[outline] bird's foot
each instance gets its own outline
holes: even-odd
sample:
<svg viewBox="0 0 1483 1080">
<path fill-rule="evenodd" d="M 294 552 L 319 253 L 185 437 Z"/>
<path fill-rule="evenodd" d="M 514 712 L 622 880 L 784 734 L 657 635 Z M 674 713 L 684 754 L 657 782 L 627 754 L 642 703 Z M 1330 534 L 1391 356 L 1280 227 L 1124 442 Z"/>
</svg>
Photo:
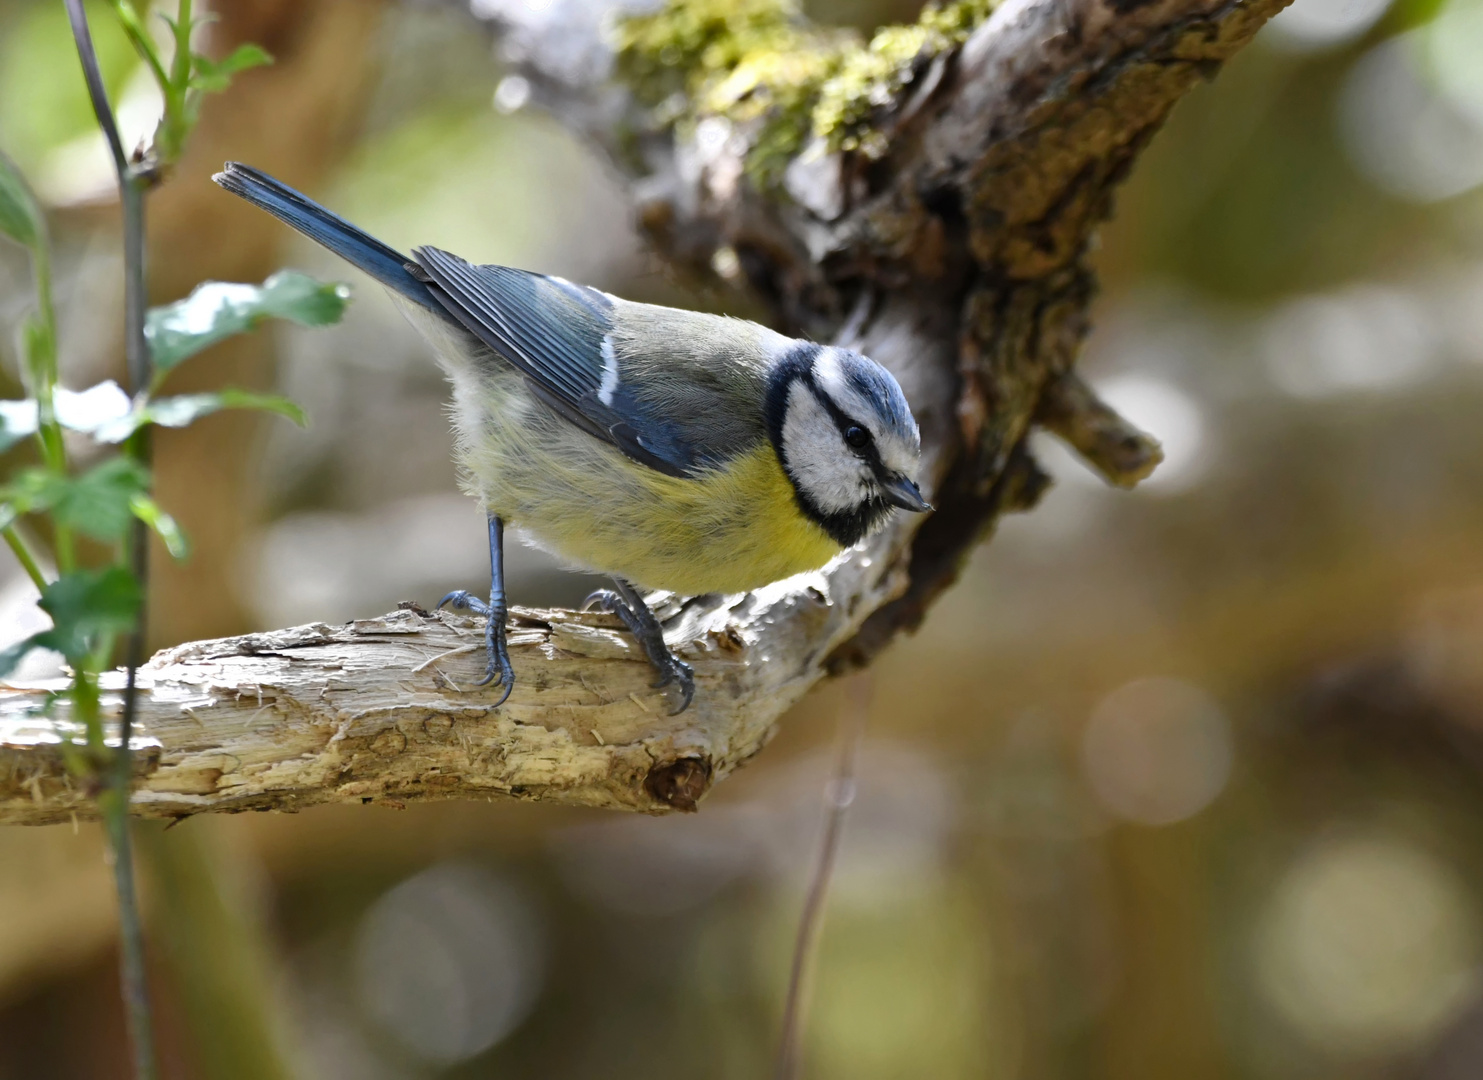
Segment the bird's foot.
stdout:
<svg viewBox="0 0 1483 1080">
<path fill-rule="evenodd" d="M 471 611 L 476 614 L 485 615 L 489 614 L 489 606 L 483 599 L 465 590 L 454 590 L 445 595 L 436 605 L 436 609 L 440 609 L 447 605 L 458 611 Z"/>
<path fill-rule="evenodd" d="M 449 605 L 455 610 L 467 610 L 487 617 L 485 640 L 487 660 L 485 676 L 474 685 L 481 686 L 494 685 L 503 686 L 503 693 L 493 707 L 499 708 L 508 698 L 514 686 L 514 672 L 508 653 L 506 634 L 507 610 L 503 604 L 492 605 L 464 590 L 454 590 L 439 600 L 438 608 Z"/>
<path fill-rule="evenodd" d="M 629 588 L 624 595 L 612 590 L 597 590 L 588 596 L 582 606 L 582 610 L 599 610 L 618 616 L 639 642 L 660 678 L 652 685 L 655 689 L 677 684 L 680 694 L 680 703 L 670 714 L 677 715 L 689 707 L 694 695 L 694 676 L 692 667 L 674 655 L 665 644 L 661 625 L 636 592 Z"/>
</svg>

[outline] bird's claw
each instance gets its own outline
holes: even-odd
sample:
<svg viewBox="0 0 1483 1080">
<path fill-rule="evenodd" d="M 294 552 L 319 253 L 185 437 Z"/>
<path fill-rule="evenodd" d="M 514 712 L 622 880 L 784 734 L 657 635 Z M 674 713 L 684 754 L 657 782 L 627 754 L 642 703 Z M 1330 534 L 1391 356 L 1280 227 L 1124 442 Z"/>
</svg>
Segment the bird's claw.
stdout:
<svg viewBox="0 0 1483 1080">
<path fill-rule="evenodd" d="M 610 614 L 618 614 L 619 610 L 626 607 L 621 598 L 615 591 L 604 589 L 592 591 L 583 601 L 579 610 L 585 612 L 597 610 Z"/>
<path fill-rule="evenodd" d="M 473 685 L 482 687 L 492 685 L 503 686 L 503 693 L 493 707 L 498 708 L 509 698 L 515 679 L 512 664 L 509 657 L 506 636 L 506 609 L 501 605 L 493 607 L 478 597 L 464 590 L 454 590 L 440 600 L 437 609 L 449 604 L 454 610 L 468 610 L 487 617 L 485 638 L 487 654 L 486 675 Z"/>
<path fill-rule="evenodd" d="M 694 678 L 691 666 L 680 660 L 669 650 L 663 639 L 662 628 L 640 600 L 637 608 L 629 603 L 621 594 L 612 590 L 601 589 L 593 592 L 583 602 L 582 611 L 598 610 L 618 616 L 639 642 L 660 678 L 650 686 L 659 690 L 677 682 L 680 690 L 680 704 L 669 715 L 677 715 L 689 707 L 694 697 Z"/>
<path fill-rule="evenodd" d="M 476 685 L 483 686 L 494 685 L 503 686 L 503 693 L 493 707 L 499 707 L 509 698 L 515 679 L 512 664 L 509 657 L 506 639 L 505 611 L 499 610 L 490 614 L 486 632 L 486 641 L 488 658 L 485 676 Z"/>
<path fill-rule="evenodd" d="M 679 686 L 681 702 L 669 715 L 677 715 L 687 709 L 691 703 L 694 695 L 694 676 L 692 667 L 672 654 L 666 652 L 668 664 L 662 667 L 656 663 L 656 667 L 660 669 L 662 676 L 658 682 L 652 684 L 654 688 L 664 688 L 676 682 Z"/>
<path fill-rule="evenodd" d="M 435 610 L 450 604 L 454 610 L 463 611 L 471 611 L 476 614 L 489 615 L 489 605 L 482 599 L 466 590 L 460 590 L 449 591 L 437 604 Z"/>
</svg>

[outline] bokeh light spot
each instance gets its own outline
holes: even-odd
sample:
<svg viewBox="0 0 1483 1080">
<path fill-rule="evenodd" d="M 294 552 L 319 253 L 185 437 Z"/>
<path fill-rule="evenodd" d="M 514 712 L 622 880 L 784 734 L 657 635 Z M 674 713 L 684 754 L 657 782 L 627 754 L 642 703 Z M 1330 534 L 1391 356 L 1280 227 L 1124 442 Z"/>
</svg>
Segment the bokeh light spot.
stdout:
<svg viewBox="0 0 1483 1080">
<path fill-rule="evenodd" d="M 1423 204 L 1456 196 L 1483 183 L 1483 127 L 1434 84 L 1420 62 L 1427 41 L 1420 30 L 1382 42 L 1353 65 L 1339 99 L 1339 126 L 1344 145 L 1355 166 L 1378 187 L 1400 198 Z"/>
<path fill-rule="evenodd" d="M 1278 387 L 1295 397 L 1314 398 L 1352 391 L 1380 391 L 1403 387 L 1433 371 L 1440 345 L 1427 313 L 1413 297 L 1399 290 L 1372 284 L 1359 284 L 1332 294 L 1297 298 L 1280 306 L 1265 323 L 1263 343 L 1268 370 Z"/>
<path fill-rule="evenodd" d="M 1165 825 L 1184 820 L 1204 809 L 1218 796 L 1229 778 L 1232 762 L 1232 742 L 1226 718 L 1216 702 L 1202 690 L 1186 682 L 1168 678 L 1148 678 L 1129 683 L 1107 695 L 1094 710 L 1083 735 L 1083 765 L 1088 781 L 1102 806 L 1124 820 L 1151 825 Z"/>
<path fill-rule="evenodd" d="M 1483 131 L 1483 58 L 1483 3 L 1452 0 L 1424 30 L 1425 54 L 1421 61 L 1423 71 L 1433 79 L 1447 99 Z"/>
<path fill-rule="evenodd" d="M 499 113 L 508 114 L 517 112 L 527 104 L 531 97 L 532 89 L 530 82 L 521 75 L 507 75 L 497 85 L 493 101 L 494 106 Z"/>
<path fill-rule="evenodd" d="M 1353 1057 L 1392 1053 L 1425 1043 L 1465 1007 L 1477 989 L 1478 936 L 1477 913 L 1464 887 L 1450 869 L 1424 850 L 1396 838 L 1369 836 L 1331 840 L 1309 851 L 1292 865 L 1273 891 L 1258 930 L 1256 961 L 1259 986 L 1279 1014 L 1310 1041 L 1331 1052 Z"/>
<path fill-rule="evenodd" d="M 450 1064 L 480 1054 L 514 1030 L 530 1011 L 542 986 L 543 944 L 532 909 L 512 886 L 479 867 L 453 862 L 432 867 L 400 883 L 378 899 L 364 917 L 357 931 L 355 966 L 357 995 L 367 1016 L 412 1054 L 429 1063 Z"/>
<path fill-rule="evenodd" d="M 1354 39 L 1374 25 L 1390 6 L 1390 0 L 1298 0 L 1279 13 L 1268 23 L 1273 43 L 1295 51 L 1304 51 L 1332 47 Z"/>
</svg>

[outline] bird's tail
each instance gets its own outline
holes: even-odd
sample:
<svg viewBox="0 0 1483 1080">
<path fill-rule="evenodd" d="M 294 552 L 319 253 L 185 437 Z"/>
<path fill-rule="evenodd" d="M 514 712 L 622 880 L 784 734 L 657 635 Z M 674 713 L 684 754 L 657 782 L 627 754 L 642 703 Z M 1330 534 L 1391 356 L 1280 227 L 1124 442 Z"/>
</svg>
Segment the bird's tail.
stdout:
<svg viewBox="0 0 1483 1080">
<path fill-rule="evenodd" d="M 297 191 L 265 173 L 237 162 L 229 162 L 212 178 L 218 185 L 265 210 L 361 269 L 390 289 L 412 301 L 441 315 L 444 311 L 425 284 L 408 269 L 411 259 L 376 239 Z"/>
</svg>

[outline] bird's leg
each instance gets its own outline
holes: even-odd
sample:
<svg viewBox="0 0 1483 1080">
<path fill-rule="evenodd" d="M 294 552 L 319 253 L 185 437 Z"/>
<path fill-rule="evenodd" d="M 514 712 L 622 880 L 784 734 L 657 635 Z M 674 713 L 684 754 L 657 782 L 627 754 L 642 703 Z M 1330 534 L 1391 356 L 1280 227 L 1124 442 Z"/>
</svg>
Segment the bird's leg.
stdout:
<svg viewBox="0 0 1483 1080">
<path fill-rule="evenodd" d="M 506 638 L 507 607 L 503 571 L 503 520 L 496 515 L 490 514 L 488 520 L 491 572 L 490 598 L 488 604 L 464 590 L 455 590 L 444 596 L 437 606 L 451 605 L 455 610 L 466 610 L 487 616 L 486 634 L 487 660 L 486 675 L 477 685 L 483 686 L 492 683 L 503 686 L 504 692 L 495 707 L 501 706 L 509 696 L 514 684 L 514 672 L 508 653 Z"/>
<path fill-rule="evenodd" d="M 694 693 L 693 669 L 671 653 L 664 641 L 662 627 L 635 588 L 625 580 L 614 577 L 615 590 L 599 590 L 588 596 L 583 606 L 585 611 L 595 607 L 618 616 L 642 646 L 650 662 L 661 678 L 653 685 L 658 688 L 677 682 L 681 695 L 681 702 L 671 715 L 676 715 L 688 708 Z"/>
</svg>

